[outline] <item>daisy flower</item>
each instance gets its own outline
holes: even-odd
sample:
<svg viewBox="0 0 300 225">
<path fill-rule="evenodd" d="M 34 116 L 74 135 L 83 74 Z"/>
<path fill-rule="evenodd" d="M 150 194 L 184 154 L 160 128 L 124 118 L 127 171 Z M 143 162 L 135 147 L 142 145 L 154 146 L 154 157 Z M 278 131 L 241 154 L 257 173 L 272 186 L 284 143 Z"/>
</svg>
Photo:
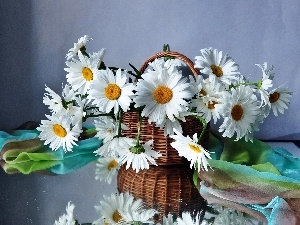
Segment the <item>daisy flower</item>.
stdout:
<svg viewBox="0 0 300 225">
<path fill-rule="evenodd" d="M 236 140 L 238 140 L 245 136 L 247 132 L 251 131 L 251 125 L 254 124 L 260 112 L 259 107 L 257 103 L 257 99 L 253 92 L 252 88 L 248 86 L 240 86 L 235 89 L 231 88 L 231 93 L 226 91 L 223 92 L 223 96 L 222 101 L 220 112 L 224 119 L 223 123 L 219 128 L 219 132 L 224 132 L 222 136 L 232 138 L 236 132 Z"/>
<path fill-rule="evenodd" d="M 96 154 L 104 157 L 111 156 L 115 157 L 119 157 L 123 156 L 124 152 L 128 151 L 129 148 L 135 145 L 136 140 L 131 138 L 125 137 L 116 137 L 109 141 L 108 141 L 101 146 L 100 148 L 93 152 L 96 153 Z"/>
<path fill-rule="evenodd" d="M 108 141 L 112 140 L 117 133 L 117 128 L 118 128 L 115 120 L 109 117 L 100 117 L 99 119 L 94 121 L 95 128 L 97 131 L 96 137 L 98 137 L 101 141 L 102 139 L 104 144 L 105 143 Z"/>
<path fill-rule="evenodd" d="M 53 91 L 53 90 L 46 86 L 45 91 L 46 89 L 46 93 L 44 95 L 43 99 L 43 103 L 49 108 L 52 113 L 56 113 L 65 112 L 65 111 L 70 109 L 74 105 L 70 104 L 73 99 L 74 101 L 75 96 L 75 92 L 74 91 L 70 89 L 69 85 L 66 84 L 64 88 L 63 87 L 62 97 Z"/>
<path fill-rule="evenodd" d="M 92 82 L 91 86 L 91 90 L 89 92 L 89 97 L 98 108 L 99 106 L 99 110 L 108 113 L 113 109 L 116 115 L 119 111 L 119 107 L 121 107 L 123 111 L 128 111 L 131 101 L 130 97 L 134 95 L 133 90 L 135 86 L 131 83 L 126 83 L 127 78 L 126 73 L 118 69 L 115 76 L 111 70 L 107 68 L 106 70 L 100 70 L 99 72 L 98 79 Z"/>
<path fill-rule="evenodd" d="M 154 122 L 159 124 L 163 121 L 166 115 L 171 121 L 174 121 L 176 116 L 177 118 L 181 112 L 185 111 L 188 104 L 185 100 L 192 97 L 192 93 L 189 87 L 189 83 L 186 82 L 186 79 L 182 79 L 182 75 L 178 70 L 174 70 L 170 75 L 165 67 L 160 71 L 149 71 L 143 74 L 141 79 L 138 80 L 136 87 L 136 96 L 134 100 L 135 104 L 135 107 L 145 106 L 142 112 L 142 116 L 149 117 L 149 122 Z"/>
<path fill-rule="evenodd" d="M 137 145 L 134 145 L 127 149 L 123 148 L 126 152 L 122 153 L 123 156 L 121 157 L 120 162 L 122 165 L 126 163 L 126 169 L 128 169 L 131 164 L 133 171 L 134 169 L 137 173 L 141 168 L 141 170 L 145 169 L 149 169 L 149 162 L 154 165 L 157 165 L 155 161 L 155 159 L 156 159 L 161 156 L 161 154 L 151 149 L 151 145 L 153 144 L 153 140 L 148 140 L 145 144 L 136 146 Z"/>
<path fill-rule="evenodd" d="M 202 73 L 205 74 L 209 75 L 212 79 L 216 79 L 219 80 L 224 83 L 228 84 L 228 85 L 235 81 L 239 79 L 240 74 L 238 71 L 238 66 L 231 57 L 226 54 L 223 54 L 222 50 L 220 52 L 216 49 L 214 49 L 210 47 L 211 48 L 202 49 L 200 50 L 202 55 L 203 56 L 196 56 L 195 59 L 196 59 L 195 64 L 195 68 L 199 68 Z"/>
<path fill-rule="evenodd" d="M 179 67 L 184 65 L 183 61 L 180 60 L 175 58 L 176 59 L 168 59 L 166 62 L 164 58 L 158 58 L 154 60 L 155 61 L 149 63 L 149 66 L 151 66 L 153 70 L 157 71 L 161 71 L 164 67 L 165 68 L 167 69 L 169 73 L 172 73 L 172 71 L 178 69 Z"/>
<path fill-rule="evenodd" d="M 183 212 L 181 218 L 179 216 L 177 219 L 177 225 L 199 225 L 200 223 L 200 216 L 198 213 L 195 218 L 196 219 L 193 219 L 191 214 L 188 212 Z"/>
<path fill-rule="evenodd" d="M 282 114 L 284 113 L 284 109 L 287 109 L 290 102 L 289 98 L 292 96 L 292 91 L 288 90 L 289 89 L 279 87 L 275 89 L 270 92 L 269 99 L 271 106 L 272 109 L 275 116 L 278 116 L 278 112 Z"/>
<path fill-rule="evenodd" d="M 91 57 L 89 58 L 85 56 L 80 52 L 78 52 L 78 54 L 79 60 L 74 59 L 71 61 L 67 61 L 66 64 L 69 67 L 64 70 L 69 73 L 66 75 L 68 83 L 72 86 L 73 90 L 79 92 L 79 94 L 86 94 L 87 92 L 90 88 L 91 81 L 93 81 L 97 75 L 99 71 L 97 66 L 99 62 L 99 58 L 95 57 Z"/>
<path fill-rule="evenodd" d="M 78 52 L 81 48 L 85 47 L 88 41 L 93 40 L 87 35 L 82 36 L 84 37 L 79 38 L 77 43 L 74 43 L 74 47 L 69 49 L 69 50 L 66 56 L 67 60 L 69 60 L 76 56 L 77 56 Z"/>
<path fill-rule="evenodd" d="M 70 202 L 68 202 L 68 204 L 66 208 L 66 212 L 68 213 L 62 215 L 57 221 L 55 221 L 54 225 L 75 225 L 76 223 L 75 219 L 74 218 L 73 211 L 75 207 L 75 205 Z"/>
<path fill-rule="evenodd" d="M 126 217 L 127 218 L 131 217 L 131 215 L 125 215 L 131 212 L 138 211 L 140 211 L 143 207 L 142 200 L 140 199 L 136 200 L 135 201 L 133 196 L 127 192 L 126 193 L 116 194 L 112 194 L 109 197 L 105 196 L 103 201 L 100 201 L 100 206 L 95 206 L 96 210 L 100 212 L 102 216 L 99 220 L 94 222 L 93 224 L 100 224 L 99 222 L 103 221 L 104 217 L 105 218 L 107 223 L 110 224 L 115 224 L 129 222 L 131 221 L 126 221 Z"/>
<path fill-rule="evenodd" d="M 188 136 L 186 137 L 182 135 L 179 131 L 175 130 L 173 131 L 177 134 L 169 136 L 175 140 L 171 144 L 171 146 L 177 150 L 179 155 L 185 157 L 188 161 L 192 162 L 190 164 L 191 169 L 194 165 L 197 165 L 198 172 L 200 172 L 201 168 L 204 168 L 205 170 L 209 170 L 207 169 L 208 163 L 207 158 L 211 159 L 210 154 L 210 153 L 199 144 L 198 143 L 198 138 L 196 132 L 193 136 L 193 140 Z"/>
<path fill-rule="evenodd" d="M 95 173 L 96 175 L 95 179 L 100 181 L 105 180 L 109 185 L 111 182 L 113 177 L 116 173 L 120 166 L 119 167 L 118 159 L 113 157 L 101 157 L 97 159 L 96 167 L 97 166 Z"/>
<path fill-rule="evenodd" d="M 56 150 L 61 147 L 66 151 L 72 151 L 72 149 L 73 145 L 77 145 L 76 142 L 77 141 L 79 136 L 82 131 L 79 127 L 78 125 L 72 126 L 71 122 L 70 121 L 70 117 L 66 116 L 61 116 L 53 115 L 51 116 L 47 115 L 45 116 L 49 119 L 47 120 L 43 120 L 41 121 L 41 125 L 36 129 L 41 132 L 39 136 L 40 139 L 45 141 L 45 145 L 51 144 L 50 145 L 51 150 Z"/>
<path fill-rule="evenodd" d="M 258 83 L 258 92 L 259 92 L 261 97 L 261 101 L 262 101 L 260 106 L 267 105 L 265 104 L 270 104 L 269 101 L 269 93 L 267 90 L 273 86 L 273 79 L 274 75 L 273 71 L 273 67 L 272 66 L 269 70 L 267 67 L 267 63 L 265 63 L 261 65 L 259 64 L 254 64 L 257 66 L 262 70 L 263 74 L 262 78 Z"/>
<path fill-rule="evenodd" d="M 213 119 L 215 124 L 219 118 L 220 120 L 220 104 L 219 100 L 222 95 L 222 91 L 226 88 L 220 84 L 222 83 L 209 79 L 205 79 L 202 81 L 202 85 L 197 86 L 202 88 L 198 90 L 198 94 L 192 99 L 191 100 L 190 106 L 195 108 L 196 112 L 203 115 L 202 116 L 206 121 L 207 123 L 211 121 L 211 119 Z M 193 80 L 192 76 L 190 79 Z"/>
</svg>

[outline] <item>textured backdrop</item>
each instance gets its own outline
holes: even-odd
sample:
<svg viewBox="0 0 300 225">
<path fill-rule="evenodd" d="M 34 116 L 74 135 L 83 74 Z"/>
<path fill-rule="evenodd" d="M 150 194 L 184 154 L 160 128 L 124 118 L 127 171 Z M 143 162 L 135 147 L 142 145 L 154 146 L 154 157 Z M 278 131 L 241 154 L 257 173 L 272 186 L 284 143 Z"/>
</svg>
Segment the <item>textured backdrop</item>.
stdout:
<svg viewBox="0 0 300 225">
<path fill-rule="evenodd" d="M 172 50 L 179 51 L 193 60 L 201 48 L 214 47 L 227 53 L 234 58 L 244 76 L 256 79 L 261 75 L 261 70 L 253 64 L 267 62 L 275 67 L 275 87 L 284 84 L 295 92 L 290 107 L 284 114 L 278 117 L 270 116 L 261 127 L 261 131 L 256 133 L 256 137 L 264 139 L 300 139 L 299 90 L 300 78 L 300 1 L 296 0 L 285 1 L 269 0 L 236 1 L 210 0 L 205 1 L 195 0 L 184 1 L 180 0 L 163 0 L 149 1 L 135 0 L 125 1 L 109 0 L 105 1 L 77 0 L 50 1 L 46 0 L 30 0 L 26 1 L 0 1 L 0 41 L 1 45 L 0 50 L 0 130 L 12 129 L 29 120 L 38 121 L 45 118 L 44 114 L 49 113 L 42 101 L 45 85 L 60 93 L 62 83 L 66 83 L 65 74 L 65 56 L 68 50 L 78 38 L 86 34 L 94 39 L 88 43 L 88 52 L 97 51 L 103 48 L 107 49 L 104 60 L 108 66 L 129 68 L 128 62 L 139 68 L 149 56 L 162 50 L 163 44 L 170 44 Z M 68 200 L 74 200 L 78 205 L 82 204 L 78 214 L 80 219 L 95 218 L 94 210 L 92 206 L 84 210 L 89 204 L 83 203 L 85 199 L 93 205 L 103 193 L 112 191 L 99 185 L 99 191 L 94 183 L 93 167 L 88 167 L 78 173 L 60 177 L 47 177 L 39 175 L 10 177 L 0 171 L 0 210 L 2 222 L 10 221 L 13 217 L 16 222 L 22 220 L 22 224 L 39 224 L 44 218 L 47 224 L 53 224 L 55 218 L 62 212 Z M 92 194 L 85 195 L 81 190 L 88 190 Z M 90 182 L 93 188 L 87 189 Z"/>
</svg>

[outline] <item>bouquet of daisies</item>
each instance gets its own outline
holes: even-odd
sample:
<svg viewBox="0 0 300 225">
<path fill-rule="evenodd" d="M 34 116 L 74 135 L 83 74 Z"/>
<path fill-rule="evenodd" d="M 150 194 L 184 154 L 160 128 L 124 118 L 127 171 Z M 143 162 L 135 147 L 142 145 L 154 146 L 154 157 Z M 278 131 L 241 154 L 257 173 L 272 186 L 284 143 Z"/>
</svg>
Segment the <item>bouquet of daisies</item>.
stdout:
<svg viewBox="0 0 300 225">
<path fill-rule="evenodd" d="M 289 104 L 289 98 L 293 93 L 284 87 L 272 88 L 274 75 L 273 67 L 268 67 L 267 63 L 257 64 L 261 71 L 261 77 L 258 81 L 250 82 L 239 72 L 237 63 L 227 54 L 212 48 L 201 49 L 201 55 L 195 57 L 195 68 L 199 69 L 202 75 L 196 76 L 184 76 L 181 70 L 182 62 L 175 58 L 159 58 L 150 63 L 148 68 L 142 75 L 132 64 L 133 72 L 113 67 L 107 67 L 103 61 L 105 49 L 92 53 L 88 53 L 86 47 L 91 38 L 84 36 L 70 49 L 66 57 L 66 73 L 67 83 L 64 87 L 61 96 L 47 86 L 43 102 L 48 107 L 53 115 L 46 115 L 47 120 L 42 120 L 38 129 L 42 140 L 54 150 L 61 148 L 65 151 L 72 151 L 72 147 L 77 144 L 78 139 L 86 133 L 91 133 L 103 140 L 103 144 L 94 152 L 99 156 L 98 179 L 105 179 L 110 183 L 113 172 L 121 165 L 126 164 L 127 169 L 131 166 L 136 171 L 149 168 L 149 164 L 156 165 L 155 160 L 160 157 L 159 153 L 152 149 L 153 140 L 141 144 L 139 135 L 134 139 L 123 136 L 122 131 L 128 129 L 122 122 L 123 113 L 134 109 L 140 113 L 140 119 L 147 117 L 149 122 L 164 130 L 165 135 L 175 140 L 170 144 L 178 151 L 179 156 L 186 157 L 191 163 L 191 167 L 208 170 L 208 160 L 211 153 L 200 145 L 201 134 L 195 134 L 191 137 L 182 135 L 182 129 L 180 122 L 184 122 L 186 116 L 194 116 L 200 119 L 203 124 L 220 121 L 218 131 L 225 137 L 239 139 L 243 138 L 247 141 L 253 141 L 253 132 L 258 130 L 260 125 L 272 110 L 277 117 L 278 113 L 283 113 Z M 87 129 L 82 125 L 90 118 L 94 118 L 94 129 Z M 104 172 L 103 167 L 110 168 Z"/>
</svg>

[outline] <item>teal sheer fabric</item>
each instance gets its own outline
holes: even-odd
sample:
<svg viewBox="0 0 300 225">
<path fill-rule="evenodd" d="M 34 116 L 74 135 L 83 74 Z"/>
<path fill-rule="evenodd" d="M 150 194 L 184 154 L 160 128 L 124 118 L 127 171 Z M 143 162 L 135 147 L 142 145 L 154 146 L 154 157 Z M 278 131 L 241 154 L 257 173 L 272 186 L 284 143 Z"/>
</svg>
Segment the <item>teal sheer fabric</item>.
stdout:
<svg viewBox="0 0 300 225">
<path fill-rule="evenodd" d="M 212 169 L 207 171 L 200 171 L 199 176 L 202 181 L 201 183 L 200 194 L 210 202 L 232 207 L 250 214 L 254 214 L 257 218 L 262 219 L 262 214 L 269 224 L 300 224 L 300 159 L 290 154 L 287 150 L 280 148 L 272 148 L 265 143 L 255 139 L 253 142 L 237 141 L 222 138 L 211 135 L 209 150 L 214 151 L 213 158 L 209 162 Z"/>
<path fill-rule="evenodd" d="M 1 161 L 1 165 L 7 173 L 19 173 L 28 174 L 34 172 L 39 172 L 59 174 L 65 174 L 76 170 L 98 158 L 93 152 L 99 148 L 102 144 L 102 141 L 94 137 L 79 141 L 78 142 L 78 146 L 75 145 L 72 152 L 65 152 L 61 147 L 57 151 L 53 151 L 47 146 L 38 138 L 39 132 L 36 130 L 18 130 L 9 134 L 2 131 L 0 133 L 0 144 L 1 150 L 0 155 Z"/>
</svg>

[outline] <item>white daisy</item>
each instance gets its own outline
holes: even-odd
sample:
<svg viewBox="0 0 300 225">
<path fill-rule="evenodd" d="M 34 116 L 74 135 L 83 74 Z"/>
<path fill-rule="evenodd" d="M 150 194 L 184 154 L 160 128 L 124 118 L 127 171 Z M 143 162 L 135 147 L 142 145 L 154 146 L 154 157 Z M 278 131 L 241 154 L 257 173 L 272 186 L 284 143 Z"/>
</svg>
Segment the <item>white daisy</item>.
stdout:
<svg viewBox="0 0 300 225">
<path fill-rule="evenodd" d="M 219 118 L 220 120 L 220 102 L 219 102 L 222 95 L 222 91 L 226 88 L 222 86 L 220 82 L 216 82 L 215 80 L 205 79 L 203 80 L 202 81 L 202 85 L 198 85 L 197 87 L 202 89 L 198 90 L 198 94 L 192 99 L 191 100 L 190 106 L 195 108 L 196 112 L 202 115 L 202 116 L 206 121 L 207 123 L 211 121 L 211 119 L 213 119 L 215 124 Z M 194 79 L 190 77 L 191 81 L 192 80 Z"/>
<path fill-rule="evenodd" d="M 260 93 L 261 99 L 261 106 L 268 104 L 270 104 L 269 99 L 269 94 L 268 89 L 272 87 L 273 85 L 273 79 L 274 75 L 273 71 L 273 67 L 272 66 L 269 70 L 267 67 L 267 63 L 265 63 L 261 65 L 259 64 L 255 64 L 262 70 L 263 74 L 263 75 L 261 79 L 258 83 L 258 92 Z"/>
<path fill-rule="evenodd" d="M 189 88 L 189 83 L 186 82 L 186 79 L 182 79 L 182 75 L 178 70 L 174 70 L 172 74 L 169 74 L 166 68 L 163 68 L 162 71 L 149 71 L 143 74 L 141 79 L 138 80 L 136 87 L 136 97 L 134 100 L 136 107 L 146 106 L 145 107 L 142 112 L 142 116 L 149 117 L 149 122 L 154 122 L 159 124 L 163 121 L 166 115 L 173 122 L 178 115 L 179 117 L 179 113 L 185 111 L 188 104 L 185 100 L 191 98 L 193 94 Z"/>
<path fill-rule="evenodd" d="M 278 116 L 278 112 L 282 114 L 284 113 L 284 109 L 287 109 L 290 102 L 289 98 L 292 96 L 292 91 L 288 90 L 289 89 L 279 87 L 275 89 L 270 92 L 269 99 L 271 106 L 272 109 L 275 116 Z"/>
<path fill-rule="evenodd" d="M 170 74 L 173 70 L 177 70 L 179 67 L 184 65 L 183 61 L 180 60 L 175 58 L 176 59 L 168 59 L 166 62 L 164 58 L 158 58 L 148 64 L 151 66 L 153 70 L 157 71 L 161 71 L 164 68 L 166 68 Z"/>
<path fill-rule="evenodd" d="M 151 145 L 153 144 L 153 140 L 149 140 L 149 141 L 142 145 L 136 146 L 134 145 L 127 149 L 122 148 L 127 151 L 123 154 L 123 155 L 120 160 L 120 162 L 122 165 L 126 163 L 126 169 L 128 169 L 131 164 L 133 171 L 134 169 L 137 173 L 141 168 L 141 170 L 145 169 L 149 169 L 149 163 L 156 165 L 155 159 L 156 159 L 161 156 L 161 154 L 151 149 Z"/>
<path fill-rule="evenodd" d="M 99 119 L 94 121 L 95 128 L 97 131 L 96 137 L 97 137 L 101 140 L 103 140 L 103 143 L 107 143 L 106 142 L 111 140 L 116 136 L 117 132 L 118 125 L 115 120 L 109 117 L 100 117 Z"/>
<path fill-rule="evenodd" d="M 93 152 L 96 153 L 96 154 L 104 157 L 111 156 L 116 157 L 120 157 L 131 147 L 135 145 L 136 140 L 131 138 L 125 137 L 116 137 L 109 141 L 108 141 L 101 146 L 100 148 Z"/>
<path fill-rule="evenodd" d="M 63 216 L 59 217 L 58 221 L 55 221 L 54 225 L 75 225 L 76 222 L 74 218 L 73 211 L 75 207 L 75 205 L 70 202 L 68 202 L 68 204 L 66 208 L 66 212 L 68 213 L 61 215 Z"/>
<path fill-rule="evenodd" d="M 195 218 L 193 218 L 190 212 L 183 212 L 181 217 L 178 217 L 177 220 L 177 224 L 180 225 L 199 225 L 200 223 L 200 216 L 198 213 Z"/>
<path fill-rule="evenodd" d="M 219 132 L 224 132 L 222 136 L 232 138 L 236 132 L 236 140 L 238 140 L 245 136 L 247 132 L 251 132 L 252 128 L 251 126 L 255 123 L 260 112 L 256 97 L 253 93 L 252 87 L 247 86 L 240 86 L 235 89 L 231 88 L 231 93 L 226 91 L 223 92 L 223 96 L 222 101 L 220 112 L 224 120 L 222 124 L 219 128 Z"/>
<path fill-rule="evenodd" d="M 222 51 L 219 52 L 217 49 L 214 49 L 210 47 L 211 48 L 202 49 L 200 50 L 202 55 L 203 56 L 196 56 L 195 59 L 196 59 L 195 64 L 195 68 L 199 68 L 202 73 L 205 74 L 209 75 L 212 79 L 216 79 L 227 84 L 232 84 L 230 83 L 234 82 L 239 79 L 240 74 L 238 71 L 238 66 L 231 57 L 226 54 L 224 55 Z"/>
<path fill-rule="evenodd" d="M 105 180 L 109 185 L 111 182 L 113 177 L 116 173 L 120 166 L 118 162 L 118 159 L 113 157 L 99 157 L 96 164 L 97 167 L 95 173 L 96 174 L 95 179 L 100 181 Z"/>
<path fill-rule="evenodd" d="M 134 95 L 133 90 L 135 86 L 131 83 L 126 83 L 127 78 L 126 73 L 118 69 L 115 76 L 111 70 L 107 68 L 106 70 L 100 70 L 98 77 L 98 79 L 92 82 L 91 87 L 92 88 L 89 93 L 89 97 L 98 108 L 99 106 L 99 110 L 108 113 L 113 109 L 116 115 L 119 111 L 119 107 L 121 107 L 123 111 L 127 111 L 129 108 L 131 101 L 132 101 L 130 97 Z"/>
<path fill-rule="evenodd" d="M 198 172 L 200 172 L 201 168 L 204 168 L 205 170 L 209 170 L 207 169 L 208 163 L 207 158 L 211 159 L 210 154 L 208 151 L 199 144 L 198 143 L 198 138 L 196 132 L 193 136 L 193 140 L 188 136 L 186 137 L 182 135 L 179 131 L 175 130 L 173 131 L 177 134 L 175 135 L 169 136 L 175 140 L 171 144 L 171 146 L 177 150 L 179 155 L 185 157 L 188 161 L 192 162 L 190 164 L 191 169 L 195 165 L 197 165 Z"/>
<path fill-rule="evenodd" d="M 104 219 L 105 218 L 107 223 L 110 224 L 115 224 L 129 222 L 131 221 L 126 221 L 126 218 L 130 217 L 130 215 L 126 215 L 130 211 L 132 212 L 141 210 L 143 207 L 142 200 L 140 199 L 136 200 L 135 201 L 133 196 L 127 192 L 126 193 L 116 194 L 112 194 L 109 197 L 105 196 L 103 201 L 100 201 L 100 206 L 95 206 L 96 210 L 100 212 L 102 216 L 100 219 L 100 221 Z M 92 224 L 97 224 L 96 221 Z"/>
<path fill-rule="evenodd" d="M 36 130 L 41 131 L 40 136 L 39 134 L 40 139 L 45 141 L 45 145 L 48 145 L 50 142 L 50 147 L 52 150 L 56 150 L 60 147 L 61 147 L 66 151 L 72 151 L 72 149 L 73 145 L 77 145 L 76 142 L 82 130 L 80 129 L 78 125 L 72 126 L 71 122 L 70 121 L 70 117 L 66 116 L 61 116 L 59 117 L 55 115 L 51 116 L 47 115 L 45 116 L 49 119 L 47 120 L 43 120 L 41 121 L 41 125 Z"/>
<path fill-rule="evenodd" d="M 74 43 L 74 47 L 70 49 L 69 50 L 66 56 L 67 60 L 69 60 L 76 56 L 77 56 L 78 52 L 81 48 L 85 47 L 88 41 L 93 40 L 87 35 L 82 36 L 84 37 L 79 38 L 77 43 Z"/>
<path fill-rule="evenodd" d="M 52 113 L 57 113 L 64 112 L 70 108 L 71 107 L 72 107 L 71 101 L 74 100 L 75 96 L 75 92 L 74 91 L 70 89 L 69 85 L 65 85 L 64 89 L 63 87 L 62 97 L 53 91 L 53 90 L 46 86 L 46 89 L 45 87 L 46 92 L 44 95 L 43 99 L 43 103 L 49 108 Z"/>
<path fill-rule="evenodd" d="M 69 67 L 64 70 L 69 73 L 66 75 L 68 83 L 71 85 L 74 90 L 79 92 L 79 94 L 86 94 L 87 92 L 90 88 L 91 81 L 93 81 L 97 75 L 99 71 L 97 66 L 99 61 L 99 59 L 95 57 L 91 57 L 89 58 L 85 56 L 80 52 L 78 54 L 79 60 L 74 59 L 71 61 L 67 61 L 66 64 Z"/>
</svg>

